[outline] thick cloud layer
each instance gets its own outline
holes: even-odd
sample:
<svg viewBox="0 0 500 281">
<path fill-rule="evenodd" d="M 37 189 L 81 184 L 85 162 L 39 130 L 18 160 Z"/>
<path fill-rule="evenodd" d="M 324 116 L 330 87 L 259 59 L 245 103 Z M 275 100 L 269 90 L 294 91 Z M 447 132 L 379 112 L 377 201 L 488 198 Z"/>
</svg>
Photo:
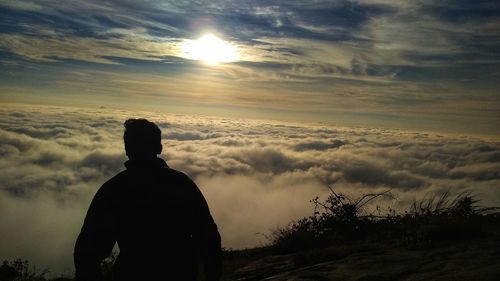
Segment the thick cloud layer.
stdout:
<svg viewBox="0 0 500 281">
<path fill-rule="evenodd" d="M 145 117 L 155 122 L 162 128 L 164 150 L 162 157 L 174 168 L 185 172 L 197 182 L 207 199 L 223 236 L 223 245 L 228 248 L 252 247 L 267 242 L 263 236 L 273 228 L 310 213 L 312 209 L 309 199 L 328 194 L 327 184 L 354 197 L 364 192 L 392 188 L 399 200 L 382 204 L 397 208 L 426 193 L 450 189 L 453 193 L 469 190 L 479 193 L 485 205 L 500 205 L 500 143 L 463 136 L 444 136 L 428 133 L 378 129 L 338 127 L 324 124 L 294 124 L 282 122 L 232 119 L 99 109 L 95 110 L 50 107 L 4 106 L 0 112 L 0 259 L 23 257 L 59 272 L 72 272 L 72 247 L 90 200 L 99 186 L 123 168 L 122 163 L 126 160 L 122 145 L 123 121 L 130 117 Z"/>
</svg>

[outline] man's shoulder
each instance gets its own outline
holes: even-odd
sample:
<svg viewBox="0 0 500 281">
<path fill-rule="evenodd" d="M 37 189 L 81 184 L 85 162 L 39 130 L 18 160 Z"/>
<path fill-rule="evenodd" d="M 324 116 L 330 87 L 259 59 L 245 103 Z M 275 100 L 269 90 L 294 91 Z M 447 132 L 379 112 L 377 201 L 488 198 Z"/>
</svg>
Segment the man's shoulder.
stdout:
<svg viewBox="0 0 500 281">
<path fill-rule="evenodd" d="M 104 193 L 114 193 L 119 191 L 123 189 L 123 187 L 131 185 L 137 178 L 137 174 L 134 173 L 128 170 L 125 170 L 120 172 L 111 178 L 107 181 L 101 186 L 100 191 Z M 167 182 L 175 184 L 182 186 L 191 186 L 195 185 L 192 179 L 187 175 L 183 172 L 167 167 L 165 167 L 160 170 L 159 174 L 160 174 L 162 179 L 156 178 L 160 182 Z"/>
<path fill-rule="evenodd" d="M 127 170 L 123 170 L 108 180 L 102 185 L 104 186 L 112 186 L 127 180 Z"/>
<path fill-rule="evenodd" d="M 191 178 L 183 172 L 173 169 L 169 167 L 165 167 L 161 169 L 159 173 L 170 180 L 177 181 L 187 181 L 192 182 Z M 111 178 L 102 185 L 105 186 L 114 186 L 121 185 L 130 181 L 131 177 L 138 176 L 131 173 L 128 169 L 120 172 Z"/>
<path fill-rule="evenodd" d="M 127 170 L 125 170 L 120 172 L 102 184 L 103 185 L 99 188 L 98 192 L 103 193 L 108 193 L 112 192 L 117 188 L 124 185 L 128 181 L 127 178 Z"/>
<path fill-rule="evenodd" d="M 170 180 L 187 182 L 191 182 L 192 181 L 189 176 L 182 172 L 168 167 L 166 167 L 162 169 L 163 176 L 164 175 Z"/>
</svg>

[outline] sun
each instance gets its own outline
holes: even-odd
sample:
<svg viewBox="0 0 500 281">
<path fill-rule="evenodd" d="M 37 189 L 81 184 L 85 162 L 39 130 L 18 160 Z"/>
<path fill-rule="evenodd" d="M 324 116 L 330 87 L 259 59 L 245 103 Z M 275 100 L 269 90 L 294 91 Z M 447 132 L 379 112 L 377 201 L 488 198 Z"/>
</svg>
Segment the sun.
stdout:
<svg viewBox="0 0 500 281">
<path fill-rule="evenodd" d="M 223 40 L 212 34 L 206 34 L 196 40 L 186 40 L 182 46 L 183 57 L 189 59 L 202 61 L 209 65 L 216 65 L 220 63 L 226 63 L 233 62 L 238 60 L 238 55 L 236 46 L 233 45 L 228 42 Z"/>
</svg>

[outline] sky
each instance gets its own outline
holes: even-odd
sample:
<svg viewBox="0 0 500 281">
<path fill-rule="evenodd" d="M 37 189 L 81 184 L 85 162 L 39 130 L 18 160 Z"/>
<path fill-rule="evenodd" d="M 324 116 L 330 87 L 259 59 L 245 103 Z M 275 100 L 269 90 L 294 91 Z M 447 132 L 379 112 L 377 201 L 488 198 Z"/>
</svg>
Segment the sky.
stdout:
<svg viewBox="0 0 500 281">
<path fill-rule="evenodd" d="M 500 5 L 498 1 L 364 0 L 334 1 L 160 1 L 156 0 L 72 1 L 20 1 L 0 0 L 0 98 L 3 103 L 37 103 L 93 107 L 99 106 L 181 113 L 270 119 L 323 121 L 341 125 L 406 128 L 499 137 L 500 132 L 500 33 Z M 235 49 L 237 57 L 230 62 L 208 65 L 186 54 L 185 45 L 207 34 L 213 34 Z M 224 48 L 209 49 L 204 52 L 221 52 Z"/>
<path fill-rule="evenodd" d="M 22 1 L 0 0 L 0 230 L 0 260 L 24 257 L 41 268 L 48 268 L 55 274 L 73 274 L 72 249 L 89 204 L 98 187 L 124 168 L 123 121 L 133 117 L 146 117 L 162 128 L 163 157 L 171 167 L 190 175 L 202 190 L 221 233 L 224 247 L 237 249 L 265 245 L 272 230 L 313 213 L 312 198 L 328 196 L 330 186 L 354 199 L 362 194 L 390 189 L 395 196 L 377 201 L 383 212 L 391 208 L 404 211 L 412 201 L 448 191 L 455 195 L 470 190 L 484 206 L 500 206 L 500 4 L 496 1 L 359 0 L 343 1 L 160 1 L 156 0 Z"/>
</svg>

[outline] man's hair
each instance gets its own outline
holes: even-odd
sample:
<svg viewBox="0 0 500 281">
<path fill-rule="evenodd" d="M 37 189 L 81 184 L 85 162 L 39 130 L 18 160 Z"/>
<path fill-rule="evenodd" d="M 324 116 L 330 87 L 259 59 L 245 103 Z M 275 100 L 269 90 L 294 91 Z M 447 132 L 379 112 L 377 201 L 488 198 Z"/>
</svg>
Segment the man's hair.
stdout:
<svg viewBox="0 0 500 281">
<path fill-rule="evenodd" d="M 142 158 L 154 156 L 161 152 L 161 131 L 157 125 L 145 119 L 129 119 L 124 122 L 125 131 L 124 134 L 124 139 L 126 154 L 131 158 Z M 160 146 L 160 152 L 157 150 Z"/>
</svg>

